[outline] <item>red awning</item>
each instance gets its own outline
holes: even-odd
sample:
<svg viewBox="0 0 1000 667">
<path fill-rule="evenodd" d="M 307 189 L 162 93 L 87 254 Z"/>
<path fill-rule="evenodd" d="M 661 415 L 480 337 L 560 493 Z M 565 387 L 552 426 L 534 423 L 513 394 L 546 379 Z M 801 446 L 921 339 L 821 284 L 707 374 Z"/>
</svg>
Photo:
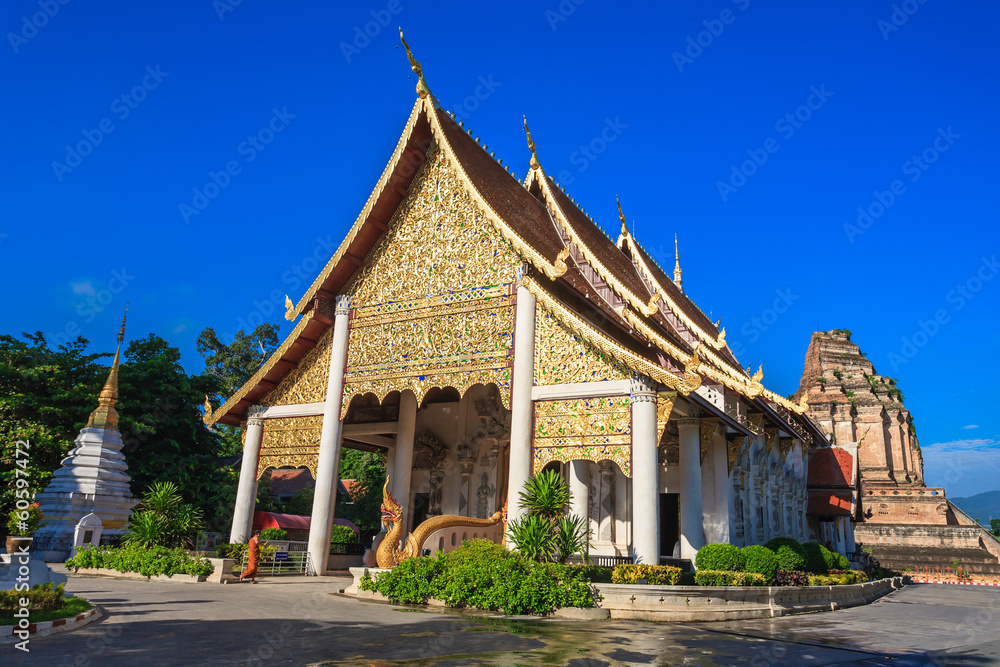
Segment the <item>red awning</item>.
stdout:
<svg viewBox="0 0 1000 667">
<path fill-rule="evenodd" d="M 278 528 L 286 530 L 297 530 L 308 531 L 311 523 L 311 517 L 307 516 L 259 511 L 255 511 L 252 530 L 261 530 L 265 528 Z M 349 520 L 335 518 L 332 524 L 345 526 L 349 528 L 356 534 L 360 533 L 358 527 Z"/>
</svg>

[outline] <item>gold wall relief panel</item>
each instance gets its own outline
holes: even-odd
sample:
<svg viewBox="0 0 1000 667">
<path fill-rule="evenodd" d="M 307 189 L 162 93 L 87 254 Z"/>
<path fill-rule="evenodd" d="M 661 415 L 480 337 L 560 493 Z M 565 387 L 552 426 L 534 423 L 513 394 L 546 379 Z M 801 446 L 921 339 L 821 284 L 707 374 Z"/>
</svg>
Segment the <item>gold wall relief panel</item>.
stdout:
<svg viewBox="0 0 1000 667">
<path fill-rule="evenodd" d="M 307 467 L 315 480 L 316 475 L 323 416 L 300 417 L 268 419 L 264 420 L 261 448 L 257 470 L 257 480 L 261 478 L 268 468 L 294 467 Z"/>
<path fill-rule="evenodd" d="M 656 441 L 658 445 L 663 441 L 663 435 L 669 421 L 676 398 L 676 392 L 663 392 L 657 396 L 657 437 Z"/>
<path fill-rule="evenodd" d="M 298 365 L 284 376 L 276 388 L 267 394 L 259 401 L 259 405 L 268 406 L 290 405 L 325 401 L 329 375 L 329 369 L 333 330 L 332 326 L 326 330 L 313 348 L 303 356 Z"/>
<path fill-rule="evenodd" d="M 631 402 L 628 396 L 534 402 L 535 415 L 533 437 L 533 469 L 535 474 L 551 461 L 587 460 L 596 462 L 610 460 L 617 464 L 626 476 L 631 477 Z"/>
<path fill-rule="evenodd" d="M 451 386 L 463 393 L 475 384 L 497 384 L 505 406 L 509 407 L 513 344 L 515 270 L 522 263 L 510 245 L 487 220 L 435 146 L 389 224 L 388 229 L 346 292 L 351 295 L 353 311 L 341 414 L 345 415 L 353 397 L 371 393 L 381 400 L 390 392 L 411 389 L 420 401 L 430 388 Z"/>
<path fill-rule="evenodd" d="M 540 304 L 536 308 L 535 329 L 535 360 L 534 377 L 536 386 L 573 383 L 623 380 L 632 378 L 633 373 L 611 357 L 598 350 L 574 334 Z"/>
</svg>

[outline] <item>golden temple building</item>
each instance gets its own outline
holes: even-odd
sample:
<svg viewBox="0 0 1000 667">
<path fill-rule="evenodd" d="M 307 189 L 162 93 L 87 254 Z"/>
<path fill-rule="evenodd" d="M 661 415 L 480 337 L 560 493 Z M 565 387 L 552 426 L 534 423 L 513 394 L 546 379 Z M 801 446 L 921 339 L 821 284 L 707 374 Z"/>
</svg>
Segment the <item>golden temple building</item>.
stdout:
<svg viewBox="0 0 1000 667">
<path fill-rule="evenodd" d="M 530 169 L 519 181 L 438 104 L 407 46 L 419 93 L 388 164 L 337 251 L 297 302 L 288 301 L 286 318 L 296 324 L 265 365 L 205 422 L 244 426 L 245 444 L 231 542 L 244 542 L 250 535 L 257 481 L 268 469 L 306 467 L 317 480 L 308 545 L 311 570 L 325 573 L 342 447 L 385 451 L 390 489 L 400 508 L 392 544 L 424 525 L 418 545 L 432 551 L 453 549 L 464 538 L 503 539 L 503 525 L 487 521 L 506 507 L 508 520 L 524 515 L 517 496 L 530 476 L 548 467 L 566 476 L 573 494 L 572 511 L 590 521 L 591 553 L 656 564 L 663 558 L 692 559 L 698 548 L 710 542 L 761 543 L 780 534 L 807 540 L 816 530 L 806 518 L 809 449 L 828 446 L 825 434 L 804 414 L 807 404 L 791 402 L 764 387 L 761 373 L 744 370 L 728 346 L 724 335 L 682 291 L 679 260 L 670 278 L 622 223 L 618 239 L 609 238 L 547 174 L 529 132 Z M 468 517 L 470 522 L 430 530 L 434 516 Z"/>
</svg>

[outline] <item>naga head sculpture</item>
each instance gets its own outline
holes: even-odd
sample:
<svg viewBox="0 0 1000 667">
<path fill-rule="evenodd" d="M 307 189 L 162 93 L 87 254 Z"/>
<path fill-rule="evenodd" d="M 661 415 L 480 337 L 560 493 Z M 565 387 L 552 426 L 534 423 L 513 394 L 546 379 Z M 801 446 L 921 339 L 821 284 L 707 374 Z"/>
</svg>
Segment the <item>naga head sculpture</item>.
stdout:
<svg viewBox="0 0 1000 667">
<path fill-rule="evenodd" d="M 388 474 L 383 489 L 383 500 L 381 506 L 381 519 L 387 530 L 391 530 L 392 526 L 402 515 L 402 508 L 389 491 L 389 476 Z"/>
</svg>

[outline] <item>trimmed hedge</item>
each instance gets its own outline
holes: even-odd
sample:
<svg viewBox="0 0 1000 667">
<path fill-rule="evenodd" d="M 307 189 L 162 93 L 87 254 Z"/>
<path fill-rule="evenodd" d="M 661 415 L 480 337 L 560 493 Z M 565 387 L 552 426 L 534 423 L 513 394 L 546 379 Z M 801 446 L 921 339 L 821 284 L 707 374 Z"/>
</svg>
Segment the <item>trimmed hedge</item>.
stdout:
<svg viewBox="0 0 1000 667">
<path fill-rule="evenodd" d="M 648 585 L 677 585 L 683 572 L 680 567 L 639 564 L 620 564 L 615 567 L 612 573 L 612 583 L 621 584 L 635 584 L 640 579 L 647 579 Z"/>
<path fill-rule="evenodd" d="M 207 559 L 190 557 L 184 549 L 158 546 L 144 547 L 133 545 L 125 545 L 118 547 L 105 545 L 97 547 L 84 546 L 78 549 L 76 556 L 66 561 L 66 568 L 102 568 L 125 572 L 135 572 L 146 576 L 182 574 L 199 575 L 210 575 L 214 568 Z"/>
<path fill-rule="evenodd" d="M 593 583 L 612 583 L 613 568 L 604 566 L 585 564 L 580 565 L 574 564 L 566 564 L 571 571 L 580 573 L 584 578 Z"/>
<path fill-rule="evenodd" d="M 803 555 L 789 546 L 783 545 L 775 552 L 778 560 L 778 566 L 779 570 L 792 571 L 801 571 L 805 569 L 806 560 Z"/>
<path fill-rule="evenodd" d="M 61 608 L 64 604 L 64 584 L 59 584 L 55 586 L 50 582 L 43 585 L 33 586 L 25 591 L 8 590 L 0 591 L 0 618 L 13 618 L 15 611 L 21 608 L 20 599 L 27 599 L 29 611 L 53 611 Z"/>
<path fill-rule="evenodd" d="M 695 574 L 695 581 L 698 586 L 728 586 L 761 587 L 766 586 L 768 582 L 763 575 L 751 572 L 740 572 L 709 570 L 698 570 Z"/>
<path fill-rule="evenodd" d="M 361 581 L 361 590 L 380 592 L 394 603 L 423 603 L 433 597 L 453 607 L 469 606 L 485 610 L 501 610 L 507 614 L 547 614 L 560 607 L 594 607 L 595 594 L 581 568 L 559 564 L 535 562 L 518 552 L 513 552 L 488 540 L 465 541 L 456 551 L 435 556 L 409 558 L 387 572 L 380 573 L 374 578 L 366 574 Z"/>
<path fill-rule="evenodd" d="M 842 573 L 825 575 L 820 575 L 814 574 L 809 576 L 809 586 L 826 586 L 849 585 L 863 583 L 866 579 L 864 573 L 857 571 L 851 571 Z"/>
<path fill-rule="evenodd" d="M 850 563 L 844 555 L 824 549 L 824 557 L 826 566 L 828 571 L 837 570 L 851 570 Z"/>
<path fill-rule="evenodd" d="M 817 542 L 812 541 L 802 545 L 805 552 L 806 559 L 805 570 L 811 573 L 825 574 L 828 570 L 824 553 L 829 551 Z"/>
<path fill-rule="evenodd" d="M 778 558 L 772 551 L 763 546 L 757 545 L 750 545 L 742 549 L 745 560 L 744 570 L 762 575 L 767 582 L 772 582 L 778 569 Z"/>
<path fill-rule="evenodd" d="M 698 569 L 738 572 L 744 570 L 746 558 L 739 548 L 734 545 L 726 543 L 718 543 L 704 546 L 696 553 L 695 564 Z"/>
</svg>

